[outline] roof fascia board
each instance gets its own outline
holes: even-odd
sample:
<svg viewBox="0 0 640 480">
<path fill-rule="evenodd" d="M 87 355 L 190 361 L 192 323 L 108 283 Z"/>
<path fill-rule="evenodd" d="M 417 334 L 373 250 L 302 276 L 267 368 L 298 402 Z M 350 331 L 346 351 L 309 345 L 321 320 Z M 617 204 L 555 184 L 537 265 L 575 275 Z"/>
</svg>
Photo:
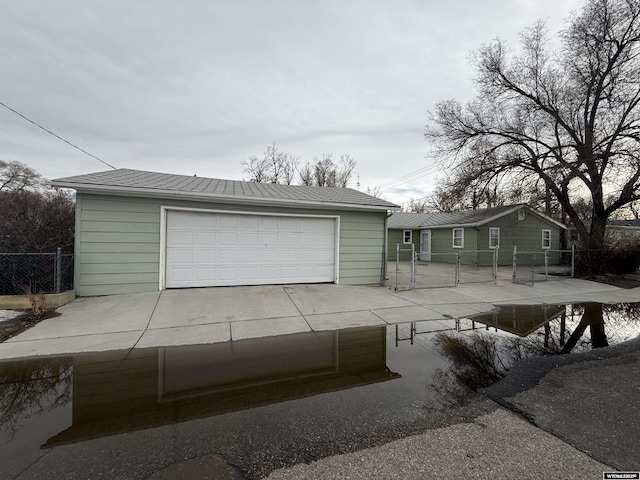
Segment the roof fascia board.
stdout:
<svg viewBox="0 0 640 480">
<path fill-rule="evenodd" d="M 148 198 L 179 199 L 183 200 L 218 201 L 222 203 L 234 203 L 259 206 L 303 207 L 316 209 L 337 208 L 344 210 L 373 211 L 386 211 L 395 210 L 393 206 L 383 206 L 337 203 L 331 202 L 320 202 L 305 200 L 298 200 L 256 197 L 235 196 L 231 195 L 207 194 L 195 192 L 155 189 L 142 189 L 133 187 L 93 185 L 54 181 L 50 183 L 56 187 L 75 189 L 79 193 L 131 196 L 136 196 Z"/>
<path fill-rule="evenodd" d="M 501 213 L 488 218 L 476 223 L 454 224 L 431 226 L 424 224 L 419 228 L 429 228 L 433 229 L 448 228 L 475 228 L 494 221 L 502 217 L 524 208 L 530 213 L 537 216 L 548 223 L 558 226 L 559 228 L 566 229 L 567 227 L 561 223 L 545 215 L 525 206 L 518 206 Z"/>
</svg>

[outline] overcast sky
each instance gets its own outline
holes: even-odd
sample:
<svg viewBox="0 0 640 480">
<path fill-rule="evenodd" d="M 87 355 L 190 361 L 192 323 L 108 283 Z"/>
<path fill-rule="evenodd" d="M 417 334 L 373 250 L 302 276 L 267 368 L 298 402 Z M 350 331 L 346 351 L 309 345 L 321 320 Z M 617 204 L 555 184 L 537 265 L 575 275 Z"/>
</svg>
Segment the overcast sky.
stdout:
<svg viewBox="0 0 640 480">
<path fill-rule="evenodd" d="M 499 36 L 517 47 L 518 33 L 538 19 L 546 20 L 552 33 L 560 30 L 571 11 L 581 7 L 578 0 L 400 0 L 276 1 L 210 0 L 194 1 L 0 0 L 0 101 L 116 167 L 239 180 L 245 178 L 240 161 L 262 153 L 272 142 L 304 163 L 324 153 L 349 154 L 358 162 L 351 186 L 355 187 L 358 173 L 362 190 L 382 185 L 387 199 L 399 203 L 431 193 L 436 178 L 429 146 L 423 136 L 428 113 L 438 101 L 451 98 L 466 102 L 475 96 L 470 52 Z M 49 179 L 104 170 L 110 168 L 60 141 L 0 106 L 0 160 L 25 162 Z M 428 167 L 400 182 L 388 182 Z"/>
</svg>

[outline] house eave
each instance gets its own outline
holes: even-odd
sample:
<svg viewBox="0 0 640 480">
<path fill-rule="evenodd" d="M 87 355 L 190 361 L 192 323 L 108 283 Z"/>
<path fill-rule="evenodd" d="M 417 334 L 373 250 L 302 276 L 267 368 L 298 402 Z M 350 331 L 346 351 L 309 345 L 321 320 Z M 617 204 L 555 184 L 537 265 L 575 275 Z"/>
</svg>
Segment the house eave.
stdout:
<svg viewBox="0 0 640 480">
<path fill-rule="evenodd" d="M 236 195 L 224 195 L 208 193 L 160 189 L 139 188 L 135 187 L 100 185 L 90 185 L 83 183 L 54 181 L 50 183 L 55 187 L 74 189 L 79 193 L 112 195 L 138 197 L 204 201 L 247 205 L 298 208 L 303 207 L 313 209 L 325 209 L 330 208 L 344 210 L 388 212 L 402 207 L 395 205 L 385 206 L 330 202 L 319 202 L 315 201 L 257 197 L 251 197 Z"/>
<path fill-rule="evenodd" d="M 513 213 L 524 208 L 530 213 L 537 216 L 544 221 L 563 229 L 567 229 L 567 226 L 549 217 L 523 205 L 519 205 L 511 209 L 478 222 L 469 223 L 438 225 L 434 226 L 432 225 L 424 224 L 419 227 L 421 229 L 433 229 L 456 228 L 476 228 L 485 225 L 505 216 Z"/>
</svg>

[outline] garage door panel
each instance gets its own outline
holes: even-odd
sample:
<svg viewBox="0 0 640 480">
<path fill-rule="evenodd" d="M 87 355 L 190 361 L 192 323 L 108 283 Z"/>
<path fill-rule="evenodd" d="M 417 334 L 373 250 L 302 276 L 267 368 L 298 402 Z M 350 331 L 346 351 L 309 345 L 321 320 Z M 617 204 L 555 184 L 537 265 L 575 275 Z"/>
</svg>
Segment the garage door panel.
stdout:
<svg viewBox="0 0 640 480">
<path fill-rule="evenodd" d="M 216 256 L 218 264 L 224 264 L 228 267 L 229 266 L 225 264 L 229 264 L 236 265 L 238 261 L 238 250 L 228 250 L 219 250 Z"/>
<path fill-rule="evenodd" d="M 236 246 L 238 243 L 238 234 L 234 232 L 218 232 L 215 245 Z"/>
<path fill-rule="evenodd" d="M 207 264 L 211 265 L 215 264 L 216 260 L 216 252 L 212 250 L 196 250 L 193 255 L 196 264 L 200 265 Z"/>
<path fill-rule="evenodd" d="M 206 282 L 211 281 L 216 278 L 215 277 L 215 269 L 213 268 L 197 268 L 196 271 L 195 280 L 198 282 Z"/>
<path fill-rule="evenodd" d="M 169 211 L 167 216 L 166 287 L 175 287 L 328 282 L 334 281 L 335 269 L 335 220 L 326 218 L 265 216 L 259 215 L 193 212 L 183 211 L 177 212 Z"/>
<path fill-rule="evenodd" d="M 178 249 L 168 252 L 167 259 L 168 263 L 170 262 L 177 265 L 183 264 L 192 265 L 193 261 L 194 252 L 191 250 L 187 250 Z"/>
<path fill-rule="evenodd" d="M 187 245 L 190 246 L 193 244 L 193 233 L 190 231 L 175 230 L 170 232 L 168 236 L 168 242 L 175 246 Z"/>
<path fill-rule="evenodd" d="M 194 235 L 194 244 L 204 246 L 214 245 L 216 241 L 215 232 L 196 232 Z"/>
<path fill-rule="evenodd" d="M 238 253 L 238 262 L 240 265 L 244 265 L 248 263 L 251 264 L 257 264 L 258 260 L 258 250 L 240 250 Z"/>
<path fill-rule="evenodd" d="M 245 233 L 241 233 L 238 243 L 244 247 L 254 247 L 258 245 L 258 234 L 253 232 L 249 232 Z"/>
</svg>

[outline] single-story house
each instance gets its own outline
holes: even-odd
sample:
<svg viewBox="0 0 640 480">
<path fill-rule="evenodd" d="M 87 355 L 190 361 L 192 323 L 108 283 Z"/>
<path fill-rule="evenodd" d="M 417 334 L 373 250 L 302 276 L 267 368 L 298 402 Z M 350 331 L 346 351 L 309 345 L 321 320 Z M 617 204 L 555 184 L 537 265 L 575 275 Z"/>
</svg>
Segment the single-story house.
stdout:
<svg viewBox="0 0 640 480">
<path fill-rule="evenodd" d="M 123 169 L 55 179 L 52 185 L 76 190 L 75 257 L 75 291 L 80 296 L 159 291 L 167 288 L 304 283 L 379 284 L 384 280 L 386 223 L 389 211 L 400 208 L 391 203 L 348 188 L 296 186 L 225 180 Z"/>
<path fill-rule="evenodd" d="M 498 265 L 511 265 L 513 257 L 513 247 L 517 246 L 519 252 L 536 252 L 536 263 L 543 263 L 545 250 L 554 251 L 560 250 L 561 240 L 561 233 L 566 227 L 561 223 L 524 205 L 518 204 L 471 211 L 452 213 L 395 213 L 388 219 L 388 260 L 395 260 L 397 245 L 403 250 L 414 248 L 422 261 L 453 262 L 457 253 L 462 253 L 461 262 L 491 265 L 493 260 L 492 250 L 498 248 Z M 555 252 L 550 258 L 550 263 L 557 264 L 560 258 L 559 253 Z"/>
</svg>

